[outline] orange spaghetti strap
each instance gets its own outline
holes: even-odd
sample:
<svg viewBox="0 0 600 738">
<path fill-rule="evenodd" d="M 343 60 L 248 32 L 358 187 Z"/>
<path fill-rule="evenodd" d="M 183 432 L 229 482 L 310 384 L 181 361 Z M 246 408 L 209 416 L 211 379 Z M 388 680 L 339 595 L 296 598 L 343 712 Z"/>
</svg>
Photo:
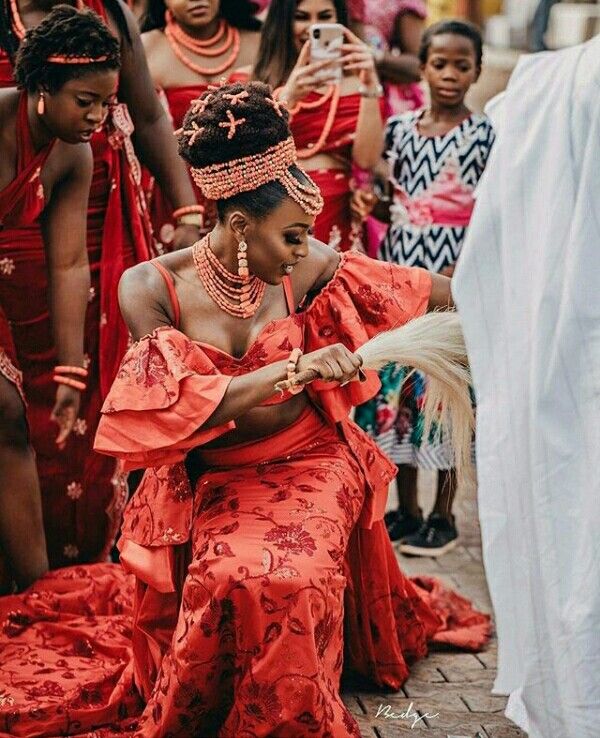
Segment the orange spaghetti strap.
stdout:
<svg viewBox="0 0 600 738">
<path fill-rule="evenodd" d="M 172 308 L 173 310 L 173 326 L 177 329 L 179 328 L 180 318 L 180 305 L 177 296 L 172 276 L 165 267 L 155 260 L 151 260 L 150 263 L 156 268 L 163 278 L 166 284 L 168 290 Z"/>
<path fill-rule="evenodd" d="M 283 286 L 287 305 L 290 316 L 296 312 L 295 301 L 291 279 L 289 275 L 283 276 Z"/>
</svg>

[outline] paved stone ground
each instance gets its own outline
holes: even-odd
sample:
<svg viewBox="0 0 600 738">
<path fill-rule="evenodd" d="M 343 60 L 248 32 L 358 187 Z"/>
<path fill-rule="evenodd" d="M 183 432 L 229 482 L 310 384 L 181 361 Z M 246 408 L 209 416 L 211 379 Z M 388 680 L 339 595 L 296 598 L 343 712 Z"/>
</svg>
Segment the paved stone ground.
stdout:
<svg viewBox="0 0 600 738">
<path fill-rule="evenodd" d="M 428 658 L 413 665 L 410 677 L 399 694 L 388 694 L 372 691 L 344 691 L 344 700 L 361 726 L 363 738 L 404 738 L 421 736 L 429 738 L 525 738 L 525 734 L 503 715 L 506 698 L 492 695 L 491 690 L 496 672 L 497 645 L 494 638 L 484 652 L 475 655 L 438 649 L 432 651 Z M 479 610 L 491 613 L 492 609 L 481 559 L 481 544 L 476 505 L 475 489 L 460 491 L 454 507 L 460 536 L 460 546 L 439 559 L 406 557 L 398 553 L 398 560 L 404 572 L 410 575 L 423 574 L 436 576 L 471 600 Z M 413 719 L 387 718 L 377 714 L 379 706 L 390 705 L 394 714 L 406 713 L 412 702 L 413 712 L 438 716 L 420 721 L 412 728 Z M 419 501 L 425 512 L 431 509 L 433 498 L 433 475 L 422 475 L 419 484 Z M 390 493 L 391 506 L 397 499 L 393 489 Z"/>
</svg>

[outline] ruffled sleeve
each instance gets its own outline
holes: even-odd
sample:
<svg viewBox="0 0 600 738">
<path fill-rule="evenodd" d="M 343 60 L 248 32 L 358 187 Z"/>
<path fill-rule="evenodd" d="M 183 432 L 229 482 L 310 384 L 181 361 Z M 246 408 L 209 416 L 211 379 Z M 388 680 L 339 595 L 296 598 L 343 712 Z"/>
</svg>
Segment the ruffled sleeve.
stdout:
<svg viewBox="0 0 600 738">
<path fill-rule="evenodd" d="M 424 314 L 427 308 L 432 287 L 432 278 L 427 270 L 405 267 L 375 260 L 364 255 L 347 252 L 342 257 L 336 273 L 310 305 L 305 314 L 305 353 L 336 343 L 342 343 L 353 352 L 377 334 L 399 327 L 414 318 Z M 339 422 L 347 417 L 351 407 L 365 402 L 377 393 L 380 383 L 376 372 L 367 371 L 365 382 L 352 382 L 342 388 L 336 383 L 314 382 L 308 389 L 332 421 Z"/>
<path fill-rule="evenodd" d="M 222 400 L 232 378 L 221 374 L 200 347 L 174 328 L 164 327 L 156 330 L 136 343 L 126 354 L 103 407 L 94 447 L 97 452 L 117 457 L 123 461 L 125 470 L 166 465 L 182 461 L 190 449 L 208 442 L 235 427 L 234 421 L 205 430 L 201 427 L 210 417 Z"/>
</svg>

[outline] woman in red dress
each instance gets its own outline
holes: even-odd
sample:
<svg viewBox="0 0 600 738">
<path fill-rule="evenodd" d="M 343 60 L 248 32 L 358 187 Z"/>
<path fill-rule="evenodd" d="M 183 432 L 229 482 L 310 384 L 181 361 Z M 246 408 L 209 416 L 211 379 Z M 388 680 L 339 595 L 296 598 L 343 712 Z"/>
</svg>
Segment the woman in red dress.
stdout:
<svg viewBox="0 0 600 738">
<path fill-rule="evenodd" d="M 376 74 L 373 55 L 365 45 L 347 29 L 342 60 L 344 74 L 340 84 L 322 77 L 332 66 L 322 62 L 311 64 L 308 38 L 310 25 L 317 23 L 340 23 L 347 26 L 346 6 L 342 0 L 274 0 L 270 5 L 263 31 L 254 77 L 278 89 L 278 97 L 291 111 L 291 128 L 298 151 L 298 157 L 323 194 L 325 206 L 315 223 L 314 233 L 318 239 L 342 251 L 352 248 L 362 250 L 362 224 L 358 221 L 353 222 L 350 206 L 353 169 L 371 170 L 379 162 L 383 144 L 382 97 L 383 91 Z"/>
<path fill-rule="evenodd" d="M 2 670 L 0 681 L 0 728 L 5 734 L 37 737 L 71 734 L 104 736 L 235 738 L 280 736 L 359 737 L 359 727 L 338 694 L 342 666 L 371 678 L 376 684 L 398 690 L 408 674 L 408 661 L 425 655 L 429 639 L 477 649 L 487 641 L 489 619 L 433 580 L 409 581 L 400 571 L 382 521 L 389 482 L 396 469 L 348 417 L 349 408 L 377 392 L 376 372 L 354 382 L 361 362 L 354 351 L 371 336 L 451 301 L 448 279 L 422 270 L 399 267 L 350 253 L 341 255 L 307 235 L 323 202 L 315 185 L 297 166 L 286 113 L 264 84 L 231 85 L 206 93 L 185 119 L 180 146 L 204 195 L 217 201 L 218 221 L 210 235 L 193 246 L 128 270 L 120 284 L 121 307 L 134 339 L 104 406 L 95 447 L 122 460 L 126 468 L 148 467 L 142 483 L 128 505 L 120 545 L 123 565 L 136 576 L 133 625 L 126 619 L 128 585 L 117 565 L 113 577 L 106 565 L 79 567 L 46 577 L 23 596 L 0 599 Z M 315 369 L 321 381 L 278 396 L 274 384 L 307 369 Z"/>
<path fill-rule="evenodd" d="M 85 364 L 89 373 L 76 425 L 63 450 L 56 450 L 50 418 L 54 394 L 52 370 L 56 362 L 48 319 L 48 309 L 42 298 L 34 315 L 29 290 L 31 284 L 38 286 L 42 296 L 45 276 L 40 255 L 44 248 L 41 232 L 31 236 L 31 264 L 25 281 L 19 282 L 19 272 L 10 276 L 15 289 L 10 318 L 14 323 L 13 333 L 27 397 L 31 439 L 35 451 L 42 492 L 44 520 L 51 568 L 76 562 L 106 559 L 117 533 L 127 495 L 123 478 L 116 474 L 115 463 L 93 452 L 93 439 L 103 399 L 111 384 L 128 343 L 128 332 L 118 310 L 117 283 L 124 269 L 148 258 L 151 245 L 150 226 L 140 182 L 140 169 L 136 151 L 178 206 L 191 206 L 196 200 L 184 165 L 177 153 L 172 128 L 156 95 L 148 72 L 138 30 L 129 9 L 119 0 L 85 0 L 87 5 L 98 12 L 120 43 L 122 61 L 117 94 L 102 129 L 91 138 L 94 164 L 88 209 L 87 246 L 92 281 L 85 330 Z M 27 29 L 35 28 L 57 3 L 47 0 L 0 0 L 7 22 L 0 25 L 2 45 L 13 55 Z M 198 229 L 184 224 L 175 232 L 174 245 L 179 246 L 192 244 L 198 238 Z M 14 86 L 10 64 L 0 68 L 5 76 L 0 85 Z M 72 41 L 74 54 L 82 40 L 75 37 Z M 135 152 L 130 136 L 135 126 Z"/>
<path fill-rule="evenodd" d="M 142 30 L 142 38 L 151 75 L 156 87 L 162 90 L 175 128 L 179 129 L 192 100 L 207 90 L 210 84 L 219 84 L 224 78 L 228 81 L 247 81 L 258 50 L 260 24 L 254 16 L 255 6 L 248 0 L 211 0 L 202 6 L 191 0 L 151 0 Z M 174 228 L 173 207 L 160 188 L 151 185 L 149 198 L 151 216 L 155 234 L 165 250 L 171 250 Z M 215 219 L 214 206 L 204 212 L 203 225 L 206 230 L 211 229 Z M 196 197 L 206 207 L 197 187 Z"/>
<path fill-rule="evenodd" d="M 53 432 L 47 443 L 63 447 L 70 432 L 77 429 L 76 420 L 80 402 L 80 390 L 85 387 L 83 364 L 83 331 L 90 282 L 85 240 L 87 204 L 92 172 L 92 156 L 89 141 L 94 130 L 101 125 L 117 87 L 120 61 L 118 43 L 95 14 L 65 7 L 52 13 L 22 45 L 17 60 L 16 77 L 21 89 L 0 90 L 0 126 L 4 134 L 0 143 L 0 409 L 0 548 L 7 558 L 9 576 L 20 588 L 28 585 L 47 570 L 48 564 L 42 521 L 39 483 L 29 436 L 16 346 L 23 330 L 30 332 L 41 353 L 52 339 L 39 329 L 47 330 L 51 319 L 57 364 L 68 369 L 55 372 L 52 407 L 46 423 L 59 422 L 59 433 Z M 35 318 L 46 310 L 46 289 L 50 296 L 50 315 L 40 327 Z M 72 57 L 72 37 L 87 39 L 78 46 L 78 57 Z M 40 227 L 43 235 L 43 249 L 38 248 Z"/>
</svg>

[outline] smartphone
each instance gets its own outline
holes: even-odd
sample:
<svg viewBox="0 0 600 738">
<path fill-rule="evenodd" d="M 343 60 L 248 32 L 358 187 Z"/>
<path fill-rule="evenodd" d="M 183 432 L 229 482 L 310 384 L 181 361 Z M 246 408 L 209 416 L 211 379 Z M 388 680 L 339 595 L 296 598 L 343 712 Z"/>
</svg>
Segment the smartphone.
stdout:
<svg viewBox="0 0 600 738">
<path fill-rule="evenodd" d="M 341 47 L 344 42 L 344 28 L 341 24 L 333 23 L 323 23 L 312 25 L 309 30 L 311 62 L 317 62 L 332 59 L 340 59 L 342 55 Z M 334 66 L 323 69 L 316 73 L 317 78 L 330 79 L 340 82 L 342 78 L 342 66 Z"/>
</svg>

